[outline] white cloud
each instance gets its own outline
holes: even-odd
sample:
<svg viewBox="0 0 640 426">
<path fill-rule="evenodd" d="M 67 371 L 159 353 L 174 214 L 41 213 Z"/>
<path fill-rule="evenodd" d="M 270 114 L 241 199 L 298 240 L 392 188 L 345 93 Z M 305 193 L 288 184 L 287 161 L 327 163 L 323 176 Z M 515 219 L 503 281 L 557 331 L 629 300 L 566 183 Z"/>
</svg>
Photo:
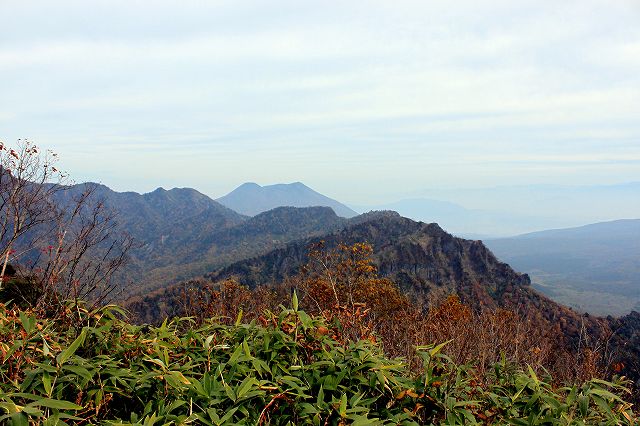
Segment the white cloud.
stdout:
<svg viewBox="0 0 640 426">
<path fill-rule="evenodd" d="M 68 151 L 82 152 L 73 165 L 84 176 L 90 176 L 96 161 L 111 161 L 134 186 L 141 173 L 153 173 L 145 166 L 138 167 L 154 148 L 153 164 L 167 168 L 178 155 L 184 167 L 172 179 L 197 188 L 206 168 L 211 180 L 257 180 L 250 173 L 273 177 L 266 180 L 324 180 L 331 163 L 355 174 L 385 183 L 393 173 L 416 181 L 433 177 L 421 163 L 441 172 L 440 180 L 472 179 L 469 170 L 494 158 L 496 182 L 516 169 L 507 164 L 527 158 L 556 169 L 561 162 L 637 158 L 640 133 L 640 50 L 639 9 L 635 1 L 512 2 L 379 1 L 327 2 L 161 2 L 138 2 L 3 2 L 0 6 L 0 118 L 5 139 L 29 135 Z M 109 148 L 116 147 L 136 159 L 132 163 L 119 161 Z M 611 181 L 627 179 L 631 165 L 618 175 L 611 173 Z M 465 167 L 440 169 L 438 159 Z"/>
</svg>

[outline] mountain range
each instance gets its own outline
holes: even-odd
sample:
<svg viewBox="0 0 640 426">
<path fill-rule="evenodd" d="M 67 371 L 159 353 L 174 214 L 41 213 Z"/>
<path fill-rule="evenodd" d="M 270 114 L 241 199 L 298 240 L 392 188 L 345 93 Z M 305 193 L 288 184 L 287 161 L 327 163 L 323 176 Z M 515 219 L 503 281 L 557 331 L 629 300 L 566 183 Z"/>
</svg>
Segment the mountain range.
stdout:
<svg viewBox="0 0 640 426">
<path fill-rule="evenodd" d="M 116 213 L 116 229 L 114 234 L 125 233 L 132 236 L 138 244 L 129 253 L 129 263 L 122 273 L 121 281 L 132 283 L 123 287 L 122 298 L 160 288 L 170 283 L 200 275 L 238 260 L 257 255 L 291 241 L 332 230 L 342 225 L 347 220 L 338 216 L 328 207 L 311 207 L 307 208 L 279 207 L 252 217 L 238 213 L 191 188 L 157 189 L 149 193 L 116 192 L 103 185 L 92 183 L 85 183 L 70 187 L 61 193 L 59 202 L 79 196 L 89 187 L 93 190 L 92 199 L 103 203 L 107 209 Z"/>
<path fill-rule="evenodd" d="M 450 232 L 460 236 L 471 238 L 498 238 L 515 236 L 526 233 L 550 229 L 576 227 L 584 224 L 616 220 L 622 217 L 640 217 L 640 181 L 613 185 L 559 185 L 555 184 L 498 186 L 494 187 L 460 188 L 433 188 L 406 194 L 400 199 L 392 202 L 363 205 L 350 205 L 357 211 L 362 212 L 384 209 L 398 211 L 401 215 L 425 222 L 437 222 Z M 403 194 L 401 188 L 393 195 Z"/>
<path fill-rule="evenodd" d="M 118 214 L 118 231 L 129 233 L 142 244 L 130 253 L 131 263 L 125 271 L 122 299 L 145 321 L 158 321 L 177 304 L 186 280 L 200 276 L 210 283 L 233 277 L 249 287 L 277 284 L 298 273 L 307 260 L 308 246 L 321 241 L 329 247 L 342 243 L 368 242 L 373 246 L 375 264 L 380 275 L 392 279 L 411 298 L 428 302 L 454 293 L 474 309 L 504 307 L 556 325 L 563 336 L 578 340 L 584 328 L 597 337 L 611 336 L 619 347 L 639 341 L 640 314 L 635 312 L 620 318 L 585 315 L 555 302 L 535 290 L 528 275 L 517 272 L 501 260 L 511 259 L 521 265 L 518 269 L 522 270 L 556 260 L 556 267 L 568 264 L 567 268 L 548 271 L 584 278 L 574 272 L 578 267 L 590 272 L 587 276 L 610 273 L 603 269 L 602 252 L 608 250 L 611 265 L 632 269 L 635 259 L 624 255 L 638 253 L 640 221 L 621 221 L 568 230 L 547 231 L 508 239 L 488 241 L 489 249 L 483 242 L 455 237 L 436 224 L 411 220 L 391 211 L 372 212 L 349 218 L 340 217 L 331 207 L 279 207 L 251 216 L 239 213 L 190 188 L 166 190 L 160 188 L 144 195 L 130 192 L 119 193 L 99 184 L 88 183 L 67 188 L 64 197 L 77 196 L 89 187 L 94 190 L 93 197 Z M 570 258 L 569 252 L 591 259 L 592 264 Z M 619 294 L 632 294 L 631 289 L 618 284 Z M 287 188 L 308 192 L 295 184 Z M 497 258 L 489 248 L 499 253 Z M 634 374 L 640 378 L 640 369 Z"/>
<path fill-rule="evenodd" d="M 438 224 L 418 222 L 405 218 L 394 212 L 373 212 L 353 220 L 341 229 L 320 236 L 293 242 L 284 247 L 273 250 L 262 256 L 240 261 L 207 275 L 212 282 L 233 277 L 250 287 L 280 282 L 298 273 L 299 268 L 307 262 L 308 248 L 321 240 L 327 247 L 334 247 L 341 243 L 351 245 L 360 242 L 367 242 L 373 246 L 376 265 L 380 275 L 390 278 L 406 292 L 428 297 L 434 293 L 457 293 L 467 300 L 487 306 L 494 307 L 507 303 L 507 293 L 528 287 L 530 283 L 528 276 L 514 272 L 508 265 L 497 260 L 481 242 L 457 238 L 443 230 Z M 482 296 L 473 293 L 481 288 Z"/>
<path fill-rule="evenodd" d="M 191 188 L 157 189 L 149 193 L 116 192 L 103 185 L 88 183 L 74 186 L 64 192 L 68 198 L 76 196 L 90 186 L 94 189 L 94 197 L 103 201 L 108 208 L 117 212 L 118 230 L 132 235 L 141 245 L 130 252 L 130 261 L 121 280 L 136 283 L 124 287 L 122 298 L 161 289 L 170 284 L 212 272 L 240 261 L 261 255 L 295 241 L 325 235 L 363 221 L 368 215 L 345 218 L 336 214 L 336 207 L 311 207 L 306 208 L 278 207 L 251 217 L 237 212 Z M 598 224 L 580 228 L 533 233 L 511 238 L 494 239 L 468 233 L 453 233 L 466 237 L 482 240 L 500 259 L 532 277 L 535 287 L 555 300 L 581 311 L 606 315 L 622 315 L 640 307 L 639 259 L 637 221 L 630 220 Z M 438 222 L 443 229 L 450 231 L 450 223 L 462 219 L 468 219 L 476 213 L 455 204 L 433 200 L 417 199 L 384 206 L 414 220 L 424 210 L 433 211 L 433 221 L 426 217 L 425 223 Z M 272 190 L 284 195 L 280 199 L 293 199 L 298 194 L 318 194 L 306 186 L 295 184 L 259 187 L 260 198 Z M 231 193 L 237 198 L 244 192 L 246 203 L 250 203 L 253 184 L 246 184 Z M 305 198 L 288 204 L 305 204 L 319 198 Z M 402 281 L 401 275 L 393 278 Z"/>
</svg>

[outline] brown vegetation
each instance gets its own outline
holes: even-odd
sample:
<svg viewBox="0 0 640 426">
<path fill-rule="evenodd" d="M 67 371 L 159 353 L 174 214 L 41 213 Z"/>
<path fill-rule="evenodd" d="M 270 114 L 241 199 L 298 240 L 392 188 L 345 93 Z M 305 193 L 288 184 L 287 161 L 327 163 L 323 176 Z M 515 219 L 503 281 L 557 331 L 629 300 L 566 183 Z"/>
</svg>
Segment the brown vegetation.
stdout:
<svg viewBox="0 0 640 426">
<path fill-rule="evenodd" d="M 380 341 L 387 356 L 404 358 L 410 361 L 411 368 L 419 369 L 422 365 L 415 349 L 427 345 L 447 342 L 443 350 L 455 363 L 473 366 L 479 384 L 486 380 L 495 364 L 504 361 L 522 366 L 529 366 L 539 373 L 552 375 L 558 383 L 581 383 L 594 377 L 605 378 L 612 371 L 612 358 L 600 340 L 590 338 L 584 326 L 577 342 L 565 336 L 560 325 L 547 320 L 538 314 L 531 315 L 504 308 L 487 307 L 476 309 L 462 302 L 457 295 L 451 294 L 431 306 L 410 300 L 392 281 L 379 277 L 372 260 L 372 246 L 362 243 L 350 245 L 340 244 L 336 249 L 328 249 L 319 243 L 310 248 L 309 261 L 296 276 L 276 285 L 258 287 L 252 290 L 230 279 L 217 284 L 192 282 L 182 288 L 180 303 L 174 314 L 191 316 L 198 324 L 213 316 L 223 323 L 232 324 L 239 320 L 265 322 L 262 312 L 290 302 L 292 294 L 295 290 L 301 309 L 310 314 L 322 317 L 329 328 L 319 331 L 346 345 L 358 340 Z"/>
</svg>

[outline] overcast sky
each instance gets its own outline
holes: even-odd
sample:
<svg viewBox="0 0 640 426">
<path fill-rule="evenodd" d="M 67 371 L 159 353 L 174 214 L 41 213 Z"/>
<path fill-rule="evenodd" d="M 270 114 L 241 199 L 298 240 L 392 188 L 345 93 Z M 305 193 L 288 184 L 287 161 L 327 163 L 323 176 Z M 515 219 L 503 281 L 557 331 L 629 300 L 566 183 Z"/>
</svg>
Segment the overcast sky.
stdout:
<svg viewBox="0 0 640 426">
<path fill-rule="evenodd" d="M 386 202 L 426 188 L 545 183 L 572 184 L 615 183 L 640 180 L 640 1 L 424 1 L 162 1 L 0 1 L 0 139 L 8 143 L 24 137 L 60 153 L 63 165 L 77 181 L 98 181 L 118 190 L 148 191 L 158 187 L 190 186 L 217 198 L 247 180 L 263 184 L 302 181 L 320 192 L 350 203 Z"/>
</svg>

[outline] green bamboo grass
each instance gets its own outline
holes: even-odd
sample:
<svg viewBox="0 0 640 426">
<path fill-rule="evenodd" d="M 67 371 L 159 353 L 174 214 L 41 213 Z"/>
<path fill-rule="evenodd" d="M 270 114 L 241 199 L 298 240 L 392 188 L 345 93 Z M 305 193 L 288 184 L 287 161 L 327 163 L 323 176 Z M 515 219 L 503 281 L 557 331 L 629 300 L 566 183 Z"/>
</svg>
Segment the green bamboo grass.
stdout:
<svg viewBox="0 0 640 426">
<path fill-rule="evenodd" d="M 265 313 L 263 323 L 222 325 L 213 320 L 196 329 L 188 318 L 178 318 L 156 327 L 129 324 L 122 310 L 111 305 L 91 312 L 78 305 L 68 305 L 69 318 L 42 319 L 29 312 L 0 305 L 0 423 L 16 426 L 29 424 L 180 425 L 352 424 L 356 425 L 473 424 L 552 425 L 633 425 L 639 421 L 624 398 L 629 393 L 622 379 L 611 383 L 595 379 L 579 386 L 553 388 L 550 377 L 539 377 L 531 368 L 523 370 L 504 362 L 497 364 L 490 378 L 481 384 L 470 367 L 456 365 L 442 352 L 446 344 L 418 348 L 424 364 L 420 375 L 410 373 L 402 360 L 386 359 L 378 346 L 366 340 L 343 344 L 332 339 L 321 321 L 298 310 L 294 300 L 295 309 L 282 308 L 276 313 Z"/>
</svg>

